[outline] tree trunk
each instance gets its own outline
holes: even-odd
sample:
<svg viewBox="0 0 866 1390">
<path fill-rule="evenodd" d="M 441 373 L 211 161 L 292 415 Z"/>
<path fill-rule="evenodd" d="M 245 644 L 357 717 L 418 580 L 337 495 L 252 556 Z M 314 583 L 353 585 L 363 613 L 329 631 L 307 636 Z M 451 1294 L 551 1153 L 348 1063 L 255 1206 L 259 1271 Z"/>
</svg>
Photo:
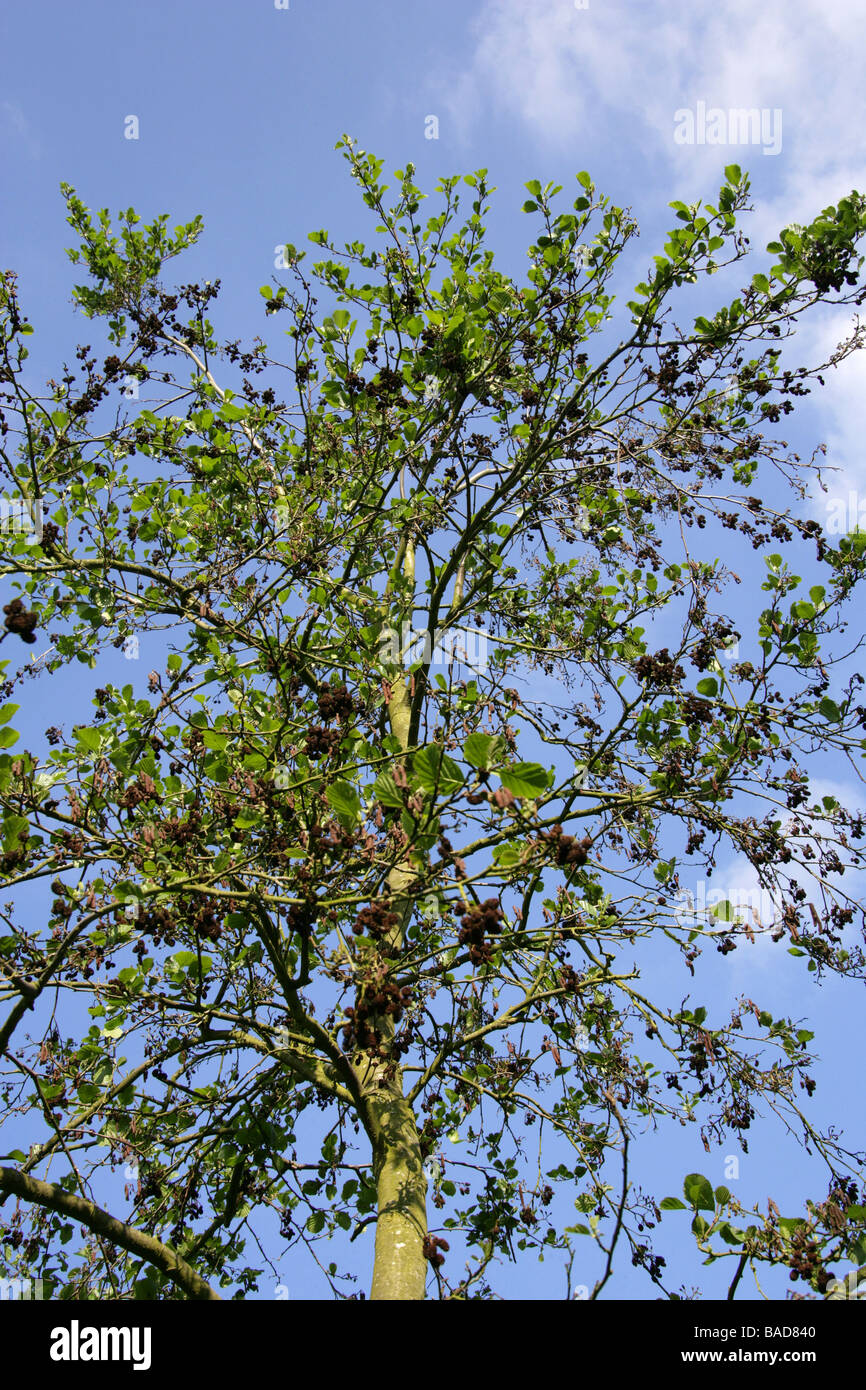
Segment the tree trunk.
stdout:
<svg viewBox="0 0 866 1390">
<path fill-rule="evenodd" d="M 423 1242 L 427 1232 L 426 1209 L 426 1183 L 415 1117 L 402 1092 L 402 1082 L 398 1082 L 398 1090 L 384 1088 L 370 1097 L 370 1107 L 375 1123 L 374 1168 L 378 1193 L 378 1215 L 371 1297 L 375 1300 L 421 1300 L 425 1298 L 426 1264 Z"/>
<path fill-rule="evenodd" d="M 424 1300 L 427 1266 L 423 1245 L 427 1233 L 425 1177 L 416 1121 L 411 1107 L 405 1099 L 401 1072 L 396 1062 L 389 1063 L 390 1076 L 384 1076 L 385 1068 L 378 1068 L 372 1088 L 367 1088 L 373 1127 L 373 1160 L 378 1209 L 371 1300 Z M 388 945 L 400 951 L 412 906 L 410 893 L 415 874 L 409 861 L 395 865 L 389 876 L 389 889 L 399 921 L 388 939 Z M 411 703 L 406 674 L 401 672 L 394 682 L 387 705 L 391 729 L 405 752 L 410 743 Z M 410 534 L 406 539 L 402 565 L 404 577 L 414 584 L 415 570 L 414 544 Z M 389 1043 L 393 1038 L 393 1020 L 382 1018 L 378 1023 Z"/>
</svg>

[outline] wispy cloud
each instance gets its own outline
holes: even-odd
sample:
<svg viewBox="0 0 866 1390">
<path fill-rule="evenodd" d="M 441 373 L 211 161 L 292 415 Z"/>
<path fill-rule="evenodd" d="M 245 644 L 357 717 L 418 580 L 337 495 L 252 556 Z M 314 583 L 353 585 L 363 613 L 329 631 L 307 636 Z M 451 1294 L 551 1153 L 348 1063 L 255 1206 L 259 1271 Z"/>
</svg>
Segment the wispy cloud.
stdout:
<svg viewBox="0 0 866 1390">
<path fill-rule="evenodd" d="M 840 507 L 847 524 L 841 529 L 848 530 L 859 524 L 866 527 L 866 457 L 863 446 L 866 435 L 866 353 L 857 351 L 823 373 L 824 387 L 813 396 L 817 432 L 826 448 L 826 458 L 821 463 L 826 492 L 815 482 L 810 489 L 810 500 L 804 510 L 832 532 L 839 532 Z M 852 311 L 827 311 L 819 321 L 800 326 L 798 337 L 803 360 L 830 361 L 839 343 L 851 336 L 854 324 Z"/>
<path fill-rule="evenodd" d="M 768 0 L 758 8 L 751 0 L 730 0 L 722 7 L 695 6 L 690 0 L 670 0 L 661 8 L 628 0 L 590 0 L 585 10 L 566 0 L 485 0 L 470 26 L 470 57 L 443 84 L 443 97 L 458 128 L 466 132 L 488 111 L 515 121 L 547 148 L 602 151 L 606 145 L 623 142 L 699 176 L 708 164 L 719 167 L 719 145 L 678 146 L 673 139 L 675 111 L 701 101 L 724 110 L 755 108 L 782 111 L 785 186 L 800 200 L 810 194 L 816 178 L 838 191 L 853 175 L 866 171 L 862 142 L 866 98 L 861 71 L 866 19 L 859 0 L 841 0 L 829 7 L 816 0 Z M 759 163 L 761 150 L 746 149 L 742 164 Z"/>
<path fill-rule="evenodd" d="M 646 167 L 631 198 L 640 219 L 658 214 L 670 197 L 695 198 L 713 193 L 723 164 L 737 162 L 752 174 L 755 209 L 745 228 L 758 254 L 783 226 L 808 221 L 853 188 L 866 192 L 866 88 L 862 80 L 862 60 L 866 47 L 866 13 L 860 0 L 764 0 L 728 0 L 724 6 L 695 5 L 692 0 L 670 0 L 656 7 L 633 0 L 589 0 L 584 9 L 572 0 L 483 0 L 469 25 L 470 45 L 451 71 L 435 74 L 436 89 L 457 133 L 469 138 L 492 118 L 537 144 L 540 155 L 590 169 L 604 186 L 603 168 L 635 155 Z M 832 488 L 860 487 L 866 505 L 866 363 L 858 353 L 827 373 L 825 390 L 814 395 L 819 435 L 828 445 L 827 462 L 842 468 Z M 697 110 L 699 103 L 722 112 L 753 110 L 781 113 L 781 152 L 769 159 L 757 145 L 679 144 L 674 139 L 677 110 Z M 798 331 L 796 356 L 803 361 L 827 360 L 851 330 L 851 314 L 819 310 Z M 812 512 L 820 517 L 825 509 L 824 495 L 816 491 Z M 660 200 L 658 179 L 646 171 L 659 171 L 665 181 Z"/>
<path fill-rule="evenodd" d="M 31 159 L 38 159 L 41 154 L 41 148 L 29 122 L 18 104 L 9 100 L 3 100 L 0 104 L 0 127 L 3 133 L 4 143 L 14 140 L 22 147 Z"/>
</svg>

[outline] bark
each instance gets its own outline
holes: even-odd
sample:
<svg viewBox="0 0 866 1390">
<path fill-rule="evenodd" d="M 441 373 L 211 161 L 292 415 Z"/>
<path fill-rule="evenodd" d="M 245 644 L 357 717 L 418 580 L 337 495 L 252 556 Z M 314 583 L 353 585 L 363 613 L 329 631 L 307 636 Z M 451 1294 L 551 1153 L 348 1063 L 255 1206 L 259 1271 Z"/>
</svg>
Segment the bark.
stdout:
<svg viewBox="0 0 866 1390">
<path fill-rule="evenodd" d="M 365 1087 L 372 1130 L 374 1175 L 377 1183 L 377 1222 L 371 1298 L 377 1300 L 424 1300 L 427 1266 L 423 1243 L 427 1233 L 426 1204 L 426 1182 L 415 1115 L 404 1095 L 400 1068 L 394 1061 L 376 1068 L 371 1084 Z M 389 876 L 389 891 L 398 922 L 387 944 L 400 948 L 412 908 L 412 886 L 416 875 L 408 860 L 395 865 Z M 391 730 L 406 751 L 411 743 L 411 703 L 407 677 L 401 672 L 394 682 L 388 702 L 388 714 Z M 414 582 L 415 557 L 412 536 L 407 536 L 402 557 L 403 576 Z M 378 1021 L 386 1048 L 393 1038 L 393 1020 L 384 1018 Z"/>
<path fill-rule="evenodd" d="M 35 1178 L 16 1169 L 0 1166 L 0 1194 L 12 1193 L 21 1199 L 64 1214 L 107 1240 L 155 1266 L 192 1299 L 220 1301 L 220 1295 L 173 1249 L 149 1235 L 123 1223 L 81 1196 L 67 1192 L 57 1185 Z"/>
<path fill-rule="evenodd" d="M 423 1245 L 427 1230 L 426 1207 L 426 1183 L 416 1119 L 411 1105 L 404 1095 L 401 1069 L 395 1060 L 377 1066 L 366 1090 L 372 1127 L 374 1174 L 377 1185 L 377 1220 L 374 1269 L 371 1293 L 373 1299 L 416 1300 L 425 1298 L 426 1262 Z M 399 920 L 388 945 L 398 945 L 412 906 L 408 888 L 414 876 L 410 868 L 398 864 L 388 878 Z M 394 1026 L 390 1016 L 377 1020 L 386 1049 L 393 1042 Z"/>
<path fill-rule="evenodd" d="M 401 1091 L 383 1090 L 369 1099 L 374 1125 L 374 1173 L 377 1181 L 378 1213 L 371 1298 L 375 1300 L 424 1300 L 427 1266 L 422 1242 L 427 1233 L 426 1206 L 426 1181 L 414 1112 Z"/>
</svg>

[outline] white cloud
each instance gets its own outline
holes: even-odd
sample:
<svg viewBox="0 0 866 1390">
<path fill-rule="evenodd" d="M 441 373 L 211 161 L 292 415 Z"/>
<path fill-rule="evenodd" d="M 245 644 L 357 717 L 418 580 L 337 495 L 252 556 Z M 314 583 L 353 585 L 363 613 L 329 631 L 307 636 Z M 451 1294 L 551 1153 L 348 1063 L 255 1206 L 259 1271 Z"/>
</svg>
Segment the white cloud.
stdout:
<svg viewBox="0 0 866 1390">
<path fill-rule="evenodd" d="M 639 4 L 634 0 L 590 0 L 588 9 L 578 9 L 571 0 L 486 0 L 470 27 L 473 48 L 467 62 L 443 84 L 453 119 L 465 133 L 486 113 L 510 116 L 546 147 L 563 150 L 579 146 L 584 168 L 593 152 L 624 141 L 701 180 L 708 169 L 733 160 L 749 166 L 783 164 L 786 187 L 811 201 L 816 178 L 836 195 L 866 170 L 861 139 L 866 103 L 861 71 L 866 22 L 859 0 L 841 0 L 829 7 L 817 0 L 729 0 L 725 6 L 696 6 L 689 0 L 668 0 L 664 7 Z M 702 102 L 721 108 L 782 108 L 782 155 L 767 158 L 755 147 L 679 146 L 673 140 L 675 110 Z"/>
<path fill-rule="evenodd" d="M 41 152 L 39 143 L 33 133 L 32 128 L 24 113 L 18 104 L 9 100 L 3 100 L 0 104 L 0 124 L 8 141 L 10 131 L 19 143 L 23 145 L 29 157 L 33 159 L 39 158 Z"/>
<path fill-rule="evenodd" d="M 744 987 L 754 969 L 772 969 L 788 944 L 786 932 L 784 942 L 774 943 L 767 929 L 778 917 L 786 899 L 761 887 L 756 870 L 743 855 L 735 855 L 715 872 L 711 880 L 697 876 L 691 881 L 684 870 L 680 875 L 683 893 L 690 896 L 682 900 L 683 922 L 690 922 L 690 902 L 701 912 L 729 901 L 736 917 L 743 919 L 755 932 L 755 940 L 748 943 L 738 934 L 736 951 L 725 957 L 735 987 Z M 866 805 L 866 790 L 858 783 L 811 776 L 809 805 L 813 805 L 830 795 L 850 811 Z M 807 897 L 820 911 L 823 897 L 816 879 L 803 865 L 788 865 L 792 881 L 807 892 Z M 863 894 L 863 872 L 850 867 L 843 876 L 830 875 L 827 882 L 857 901 Z M 860 943 L 860 927 L 856 921 L 843 929 L 842 940 L 849 947 Z M 833 832 L 829 822 L 819 816 L 812 824 L 817 833 L 832 840 Z M 706 923 L 712 931 L 723 932 L 725 918 Z M 807 905 L 804 916 L 806 932 L 813 931 Z M 847 863 L 845 851 L 838 847 L 843 863 Z M 790 813 L 782 812 L 784 822 L 791 820 Z"/>
<path fill-rule="evenodd" d="M 570 0 L 484 0 L 470 24 L 470 51 L 456 72 L 436 75 L 438 93 L 459 133 L 467 137 L 484 121 L 524 133 L 546 159 L 567 157 L 575 170 L 587 167 L 606 192 L 618 195 L 623 163 L 637 158 L 644 167 L 628 199 L 642 220 L 659 217 L 670 197 L 711 197 L 724 164 L 736 162 L 751 173 L 756 211 L 742 224 L 758 257 L 783 226 L 807 222 L 853 188 L 866 192 L 866 154 L 861 133 L 866 125 L 866 89 L 861 78 L 866 43 L 866 13 L 860 0 L 764 0 L 728 0 L 724 6 L 695 5 L 691 0 L 670 0 L 656 7 L 631 0 L 590 0 L 584 10 Z M 829 484 L 834 495 L 859 490 L 866 506 L 866 354 L 858 353 L 826 373 L 826 389 L 814 389 L 805 412 L 810 438 L 827 443 L 827 463 L 841 468 Z M 673 138 L 677 109 L 696 110 L 698 101 L 725 111 L 754 108 L 782 112 L 782 153 L 771 157 L 752 145 L 678 145 Z M 792 342 L 792 365 L 826 360 L 851 330 L 851 313 L 819 309 L 802 321 Z M 808 512 L 821 520 L 826 510 L 826 495 L 816 488 Z M 605 187 L 604 168 L 617 187 Z"/>
<path fill-rule="evenodd" d="M 810 489 L 810 499 L 805 511 L 838 538 L 840 507 L 849 522 L 843 529 L 854 529 L 860 511 L 860 525 L 866 525 L 866 383 L 866 354 L 861 349 L 823 372 L 825 386 L 816 390 L 811 399 L 816 423 L 815 434 L 826 446 L 826 459 L 820 460 L 826 491 L 822 491 L 816 481 Z M 830 360 L 838 344 L 852 334 L 854 321 L 852 311 L 829 311 L 812 323 L 803 322 L 798 330 L 797 351 L 802 360 L 816 363 Z"/>
</svg>

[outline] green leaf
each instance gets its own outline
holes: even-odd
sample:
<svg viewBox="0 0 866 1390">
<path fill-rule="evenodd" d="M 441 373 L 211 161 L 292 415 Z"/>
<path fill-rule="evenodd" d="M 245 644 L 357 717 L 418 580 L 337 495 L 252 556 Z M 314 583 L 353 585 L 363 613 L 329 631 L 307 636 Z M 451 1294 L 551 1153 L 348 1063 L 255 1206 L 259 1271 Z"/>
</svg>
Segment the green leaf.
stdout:
<svg viewBox="0 0 866 1390">
<path fill-rule="evenodd" d="M 476 732 L 470 735 L 466 740 L 463 751 L 464 757 L 472 766 L 483 769 L 492 768 L 500 755 L 503 747 L 503 741 L 501 737 Z"/>
<path fill-rule="evenodd" d="M 848 1254 L 849 1258 L 859 1265 L 866 1264 L 866 1235 L 863 1235 L 849 1247 Z"/>
<path fill-rule="evenodd" d="M 698 682 L 697 686 L 697 690 L 700 695 L 708 697 L 716 696 L 718 692 L 718 684 L 715 678 L 708 677 Z"/>
<path fill-rule="evenodd" d="M 684 1178 L 683 1190 L 686 1200 L 693 1209 L 713 1212 L 715 1209 L 715 1202 L 713 1189 L 707 1178 L 698 1173 L 691 1173 Z"/>
<path fill-rule="evenodd" d="M 502 770 L 499 775 L 503 786 L 517 797 L 534 800 L 547 789 L 548 776 L 546 769 L 537 763 L 521 763 Z"/>
<path fill-rule="evenodd" d="M 792 1234 L 800 1228 L 806 1225 L 805 1219 L 800 1217 L 792 1218 L 780 1217 L 778 1223 L 780 1230 L 787 1234 Z"/>
<path fill-rule="evenodd" d="M 325 1214 L 321 1211 L 316 1211 L 307 1219 L 306 1228 L 311 1234 L 317 1234 L 322 1230 L 325 1224 Z"/>
<path fill-rule="evenodd" d="M 342 824 L 347 828 L 353 828 L 359 816 L 361 807 L 360 799 L 354 787 L 345 781 L 340 780 L 336 782 L 326 790 L 325 797 L 328 803 L 335 811 Z"/>
<path fill-rule="evenodd" d="M 687 1210 L 686 1204 L 674 1197 L 666 1197 L 659 1204 L 661 1210 Z"/>
<path fill-rule="evenodd" d="M 7 852 L 17 848 L 20 838 L 24 837 L 24 832 L 29 832 L 29 823 L 26 818 L 13 814 L 7 814 L 3 820 L 3 844 Z"/>
<path fill-rule="evenodd" d="M 413 782 L 420 785 L 426 791 L 448 796 L 463 785 L 464 777 L 458 764 L 444 752 L 440 745 L 434 744 L 419 750 L 413 757 L 412 766 Z"/>
<path fill-rule="evenodd" d="M 404 804 L 403 794 L 397 787 L 394 777 L 391 773 L 382 773 L 377 778 L 373 786 L 373 796 L 385 806 L 402 808 Z"/>
<path fill-rule="evenodd" d="M 722 1222 L 718 1228 L 718 1235 L 725 1243 L 735 1246 L 741 1244 L 745 1237 L 745 1232 L 733 1227 L 727 1222 Z"/>
</svg>

